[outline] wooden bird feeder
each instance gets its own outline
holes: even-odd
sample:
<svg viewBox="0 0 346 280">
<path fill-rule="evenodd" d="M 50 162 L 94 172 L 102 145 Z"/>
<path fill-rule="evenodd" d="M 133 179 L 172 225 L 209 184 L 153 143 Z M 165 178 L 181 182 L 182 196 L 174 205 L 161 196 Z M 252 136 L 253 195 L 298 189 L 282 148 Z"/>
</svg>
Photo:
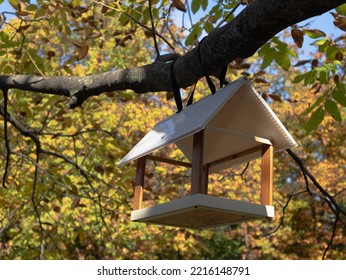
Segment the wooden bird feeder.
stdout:
<svg viewBox="0 0 346 280">
<path fill-rule="evenodd" d="M 134 208 L 131 214 L 132 221 L 199 229 L 237 223 L 249 220 L 274 217 L 274 209 L 272 205 L 273 185 L 273 149 L 280 150 L 296 146 L 295 141 L 268 105 L 260 96 L 246 78 L 241 78 L 218 90 L 214 95 L 210 95 L 189 106 L 180 112 L 158 123 L 118 164 L 124 164 L 137 159 L 137 169 L 134 192 Z M 191 195 L 162 204 L 142 209 L 143 192 L 145 168 L 147 159 L 192 168 L 191 177 Z M 208 195 L 208 175 L 261 157 L 261 200 L 260 204 L 217 197 Z M 189 160 L 185 162 L 154 156 L 150 153 L 173 142 Z"/>
</svg>

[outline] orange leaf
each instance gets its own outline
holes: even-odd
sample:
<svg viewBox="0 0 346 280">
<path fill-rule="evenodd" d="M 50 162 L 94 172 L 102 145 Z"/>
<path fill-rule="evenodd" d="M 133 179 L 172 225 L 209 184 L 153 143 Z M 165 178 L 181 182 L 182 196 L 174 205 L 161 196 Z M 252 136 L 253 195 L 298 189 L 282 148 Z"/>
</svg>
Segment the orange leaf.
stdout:
<svg viewBox="0 0 346 280">
<path fill-rule="evenodd" d="M 89 47 L 85 42 L 80 49 L 78 56 L 78 60 L 80 60 L 86 57 L 88 53 Z"/>
<path fill-rule="evenodd" d="M 72 44 L 78 48 L 82 48 L 82 47 L 84 43 L 81 41 L 75 40 L 70 41 L 72 42 Z"/>
<path fill-rule="evenodd" d="M 334 20 L 334 25 L 338 27 L 340 29 L 344 31 L 346 31 L 346 17 L 342 16 L 341 16 L 338 14 L 331 12 L 332 16 L 333 14 Z"/>
<path fill-rule="evenodd" d="M 268 93 L 264 92 L 262 94 L 262 98 L 265 100 L 267 100 L 269 96 Z"/>
<path fill-rule="evenodd" d="M 338 51 L 335 55 L 335 59 L 341 61 L 343 61 L 344 55 L 343 57 L 343 53 L 339 51 L 339 53 Z"/>
<path fill-rule="evenodd" d="M 311 62 L 311 60 L 309 59 L 307 60 L 303 60 L 299 61 L 294 65 L 295 67 L 304 65 Z"/>
<path fill-rule="evenodd" d="M 301 30 L 296 28 L 291 30 L 291 35 L 295 43 L 298 47 L 299 48 L 301 48 L 303 44 L 304 38 L 304 32 Z"/>
<path fill-rule="evenodd" d="M 186 12 L 186 8 L 184 4 L 181 0 L 173 0 L 173 4 L 172 2 L 171 7 L 173 7 L 183 12 Z"/>
<path fill-rule="evenodd" d="M 311 61 L 311 65 L 312 69 L 318 66 L 318 59 L 314 59 Z"/>
<path fill-rule="evenodd" d="M 254 82 L 259 83 L 261 83 L 265 85 L 270 85 L 270 83 L 266 80 L 262 78 L 257 77 L 257 78 L 254 79 Z"/>
<path fill-rule="evenodd" d="M 269 97 L 275 101 L 283 102 L 282 101 L 282 100 L 280 96 L 275 94 L 269 94 Z"/>
</svg>

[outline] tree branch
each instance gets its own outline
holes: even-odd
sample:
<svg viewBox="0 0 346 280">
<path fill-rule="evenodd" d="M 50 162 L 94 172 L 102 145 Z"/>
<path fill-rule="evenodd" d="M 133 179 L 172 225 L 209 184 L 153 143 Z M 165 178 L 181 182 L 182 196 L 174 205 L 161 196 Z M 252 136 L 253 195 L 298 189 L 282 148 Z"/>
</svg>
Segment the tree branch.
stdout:
<svg viewBox="0 0 346 280">
<path fill-rule="evenodd" d="M 160 57 L 160 53 L 156 37 L 156 33 L 155 28 L 153 15 L 152 10 L 152 5 L 151 0 L 148 0 L 149 4 L 149 11 L 151 26 L 153 37 L 154 44 L 157 56 L 158 57 Z"/>
<path fill-rule="evenodd" d="M 7 108 L 8 100 L 8 89 L 3 89 L 4 104 L 3 109 L 4 125 L 4 135 L 6 151 L 5 166 L 5 168 L 2 181 L 2 185 L 4 188 L 8 188 L 6 186 L 6 182 L 9 165 L 10 159 L 11 150 L 10 149 L 8 135 L 8 112 Z"/>
<path fill-rule="evenodd" d="M 303 1 L 287 0 L 260 0 L 254 1 L 229 23 L 212 31 L 204 41 L 200 48 L 204 63 L 205 72 L 209 75 L 217 73 L 225 66 L 236 58 L 245 58 L 251 56 L 266 42 L 282 30 L 301 21 L 323 13 L 344 3 L 344 0 L 307 0 Z M 83 77 L 49 77 L 45 78 L 22 75 L 0 75 L 0 89 L 11 88 L 71 97 L 67 107 L 72 108 L 80 106 L 88 97 L 106 92 L 129 89 L 139 93 L 166 91 L 171 91 L 170 72 L 170 64 L 157 61 L 152 64 L 141 67 L 137 67 L 130 69 L 112 71 Z M 196 47 L 176 60 L 175 67 L 176 79 L 181 88 L 192 85 L 205 75 L 198 60 Z"/>
<path fill-rule="evenodd" d="M 346 216 L 346 211 L 335 201 L 334 196 L 330 195 L 318 182 L 308 169 L 303 162 L 291 149 L 286 149 L 287 152 L 298 165 L 303 173 L 307 186 L 307 190 L 309 190 L 308 180 L 307 180 L 306 176 L 312 181 L 317 188 L 322 194 L 322 198 L 328 203 L 329 207 L 335 215 L 335 221 L 333 227 L 333 232 L 330 240 L 323 254 L 322 259 L 324 259 L 329 249 L 332 245 L 334 239 L 337 226 L 338 222 L 340 221 L 346 229 L 346 224 L 344 220 L 342 219 L 341 215 L 342 215 Z"/>
<path fill-rule="evenodd" d="M 263 237 L 266 237 L 271 235 L 277 232 L 279 229 L 283 224 L 284 223 L 286 210 L 289 205 L 290 201 L 295 197 L 299 195 L 307 192 L 307 190 L 303 190 L 296 193 L 290 194 L 287 200 L 285 205 L 282 208 L 282 216 L 278 225 L 274 230 L 269 233 L 264 234 Z"/>
<path fill-rule="evenodd" d="M 338 216 L 342 214 L 346 216 L 346 212 L 343 208 L 339 206 L 334 197 L 330 194 L 320 185 L 316 179 L 305 165 L 301 159 L 290 149 L 286 149 L 287 152 L 298 165 L 304 174 L 306 174 L 308 177 L 322 194 L 324 198 L 324 199 L 328 204 L 331 209 L 336 216 Z M 343 223 L 346 228 L 346 225 L 343 221 Z"/>
</svg>

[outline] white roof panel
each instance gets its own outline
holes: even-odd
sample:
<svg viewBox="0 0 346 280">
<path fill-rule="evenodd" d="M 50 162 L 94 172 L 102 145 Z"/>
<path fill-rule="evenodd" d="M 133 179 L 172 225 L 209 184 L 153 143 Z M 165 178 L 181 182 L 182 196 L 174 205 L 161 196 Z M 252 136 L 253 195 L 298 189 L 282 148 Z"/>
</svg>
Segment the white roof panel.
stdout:
<svg viewBox="0 0 346 280">
<path fill-rule="evenodd" d="M 296 145 L 295 141 L 268 105 L 260 96 L 246 78 L 240 78 L 217 91 L 214 95 L 210 95 L 189 106 L 180 112 L 158 123 L 118 164 L 123 164 L 141 157 L 174 142 L 178 146 L 189 160 L 192 161 L 192 144 L 193 134 L 205 128 L 204 139 L 204 154 L 203 163 L 206 164 L 249 150 L 254 150 L 254 152 L 240 158 L 236 156 L 231 159 L 227 163 L 213 168 L 209 171 L 215 172 L 225 167 L 247 161 L 261 156 L 260 152 L 260 148 L 263 143 L 272 144 L 275 150 L 287 149 Z M 259 151 L 255 151 L 257 146 Z"/>
</svg>

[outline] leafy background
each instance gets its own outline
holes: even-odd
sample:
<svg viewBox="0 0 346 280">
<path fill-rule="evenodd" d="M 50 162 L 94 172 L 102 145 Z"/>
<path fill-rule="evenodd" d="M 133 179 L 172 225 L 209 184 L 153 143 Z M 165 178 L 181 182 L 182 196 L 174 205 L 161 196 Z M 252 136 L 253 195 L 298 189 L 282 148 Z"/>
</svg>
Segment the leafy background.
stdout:
<svg viewBox="0 0 346 280">
<path fill-rule="evenodd" d="M 26 135 L 12 124 L 8 125 L 6 142 L 4 120 L 0 119 L 0 126 L 3 186 L 0 190 L 0 259 L 295 259 L 344 259 L 346 250 L 345 224 L 337 220 L 324 194 L 314 187 L 311 181 L 305 179 L 298 166 L 286 152 L 275 153 L 275 181 L 274 203 L 276 210 L 276 219 L 252 222 L 200 231 L 142 224 L 130 222 L 135 168 L 134 164 L 119 167 L 115 164 L 159 121 L 176 111 L 171 93 L 150 93 L 135 96 L 131 91 L 113 92 L 90 98 L 80 109 L 67 110 L 65 98 L 11 89 L 8 100 L 8 111 L 12 118 L 31 133 Z M 232 1 L 207 2 L 202 0 L 182 1 L 152 0 L 152 17 L 147 1 L 12 1 L 0 1 L 0 11 L 6 11 L 9 3 L 13 11 L 1 14 L 7 18 L 0 30 L 0 70 L 2 74 L 69 75 L 86 75 L 152 63 L 156 56 L 150 24 L 152 18 L 156 30 L 167 42 L 157 36 L 160 53 L 176 52 L 185 53 L 199 40 L 224 20 L 228 21 L 247 3 Z M 343 210 L 346 205 L 345 187 L 346 169 L 346 118 L 345 55 L 346 4 L 327 16 L 335 25 L 334 36 L 306 23 L 295 25 L 272 38 L 252 58 L 236 60 L 229 65 L 227 79 L 231 81 L 243 75 L 250 77 L 259 92 L 272 108 L 300 145 L 294 149 L 327 192 L 331 194 Z M 182 167 L 150 163 L 145 175 L 145 206 L 153 205 L 186 195 L 189 189 L 190 172 Z M 259 163 L 255 161 L 210 177 L 210 194 L 229 198 L 255 202 L 259 200 Z M 159 152 L 164 156 L 182 160 L 182 155 L 173 145 Z M 198 84 L 195 95 L 198 100 L 210 92 L 202 79 Z M 6 143 L 11 149 L 9 167 L 5 168 L 7 152 Z M 185 99 L 192 89 L 183 89 L 182 94 Z M 184 24 L 177 21 L 177 13 L 184 18 Z M 34 139 L 40 139 L 40 154 L 37 144 Z"/>
</svg>

